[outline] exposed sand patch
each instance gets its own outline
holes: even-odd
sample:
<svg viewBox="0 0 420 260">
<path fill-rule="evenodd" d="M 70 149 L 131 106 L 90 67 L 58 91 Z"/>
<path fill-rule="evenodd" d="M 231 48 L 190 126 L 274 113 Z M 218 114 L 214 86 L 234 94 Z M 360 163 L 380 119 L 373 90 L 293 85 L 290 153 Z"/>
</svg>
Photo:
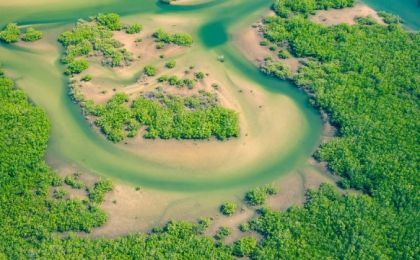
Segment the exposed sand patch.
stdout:
<svg viewBox="0 0 420 260">
<path fill-rule="evenodd" d="M 364 4 L 359 3 L 352 7 L 340 9 L 321 10 L 316 12 L 316 14 L 310 17 L 310 20 L 317 23 L 329 26 L 336 25 L 343 23 L 346 23 L 352 25 L 356 23 L 355 20 L 356 17 L 365 17 L 369 16 L 375 19 L 379 24 L 384 24 L 383 19 L 379 17 L 376 11 L 368 6 Z"/>
</svg>

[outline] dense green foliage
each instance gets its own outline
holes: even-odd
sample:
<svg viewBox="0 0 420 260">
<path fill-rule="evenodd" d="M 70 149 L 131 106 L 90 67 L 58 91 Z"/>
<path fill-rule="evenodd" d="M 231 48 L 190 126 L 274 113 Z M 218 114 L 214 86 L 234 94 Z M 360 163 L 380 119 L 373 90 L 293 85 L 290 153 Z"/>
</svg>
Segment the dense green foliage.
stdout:
<svg viewBox="0 0 420 260">
<path fill-rule="evenodd" d="M 213 239 L 198 235 L 197 230 L 200 230 L 200 226 L 186 222 L 177 222 L 173 221 L 163 228 L 149 235 L 130 235 L 115 239 L 94 239 L 72 235 L 67 238 L 62 239 L 57 236 L 52 237 L 42 245 L 37 254 L 41 259 L 66 259 L 70 257 L 74 259 L 88 259 L 92 258 L 99 259 L 231 259 L 231 249 L 223 245 L 215 246 Z"/>
<path fill-rule="evenodd" d="M 155 66 L 151 65 L 148 65 L 144 67 L 144 74 L 148 76 L 155 76 L 157 72 L 157 68 Z"/>
<path fill-rule="evenodd" d="M 413 259 L 419 254 L 418 220 L 419 214 L 419 179 L 418 170 L 419 154 L 415 152 L 419 150 L 418 118 L 419 72 L 420 34 L 406 32 L 394 21 L 387 26 L 380 25 L 369 18 L 358 18 L 358 25 L 350 26 L 344 24 L 328 27 L 313 23 L 298 13 L 307 14 L 304 10 L 286 7 L 286 12 L 279 11 L 278 6 L 274 6 L 280 17 L 267 17 L 263 28 L 267 39 L 280 46 L 287 46 L 294 56 L 308 59 L 296 74 L 288 77 L 311 94 L 313 104 L 329 113 L 331 122 L 338 128 L 338 136 L 322 146 L 316 155 L 318 159 L 327 161 L 331 170 L 342 177 L 340 186 L 360 189 L 370 195 L 344 196 L 338 195 L 331 186 L 322 186 L 319 192 L 310 192 L 304 209 L 292 208 L 286 212 L 262 211 L 262 216 L 251 223 L 252 228 L 263 234 L 264 238 L 253 257 L 258 259 L 289 258 L 376 258 Z M 293 1 L 296 5 L 302 1 Z"/>
<path fill-rule="evenodd" d="M 260 259 L 321 259 L 325 258 L 338 259 L 365 259 L 369 258 L 382 259 L 413 259 L 418 253 L 418 226 L 412 226 L 413 230 L 408 230 L 406 225 L 411 225 L 410 220 L 400 216 L 398 212 L 388 207 L 383 207 L 371 198 L 365 195 L 357 195 L 343 196 L 338 194 L 333 186 L 323 185 L 318 192 L 308 192 L 307 201 L 303 209 L 294 207 L 285 212 L 278 212 L 266 209 L 262 211 L 262 216 L 251 222 L 251 227 L 261 233 L 264 237 L 253 258 Z"/>
<path fill-rule="evenodd" d="M 104 199 L 106 193 L 112 191 L 113 187 L 112 183 L 110 180 L 104 179 L 103 180 L 99 180 L 99 181 L 95 183 L 93 187 L 89 189 L 88 190 L 89 195 L 88 196 L 91 201 L 98 204 L 102 203 Z"/>
<path fill-rule="evenodd" d="M 90 112 L 96 116 L 97 116 L 95 123 L 103 132 L 107 137 L 110 141 L 118 142 L 124 139 L 127 135 L 125 129 L 129 128 L 131 124 L 131 113 L 127 105 L 125 105 L 128 101 L 128 96 L 123 93 L 118 93 L 111 98 L 105 105 L 100 105 L 95 107 L 94 111 Z"/>
<path fill-rule="evenodd" d="M 169 68 L 170 69 L 175 68 L 176 64 L 176 61 L 175 60 L 172 60 L 168 61 L 166 64 L 165 62 L 165 67 Z"/>
<path fill-rule="evenodd" d="M 236 204 L 233 202 L 226 202 L 221 205 L 220 210 L 221 213 L 227 216 L 229 216 L 233 215 L 236 211 Z"/>
<path fill-rule="evenodd" d="M 353 6 L 354 0 L 276 0 L 273 6 L 273 8 L 279 16 L 283 17 L 287 17 L 293 13 L 299 13 L 305 15 L 312 13 L 316 10 L 323 9 L 336 8 L 334 9 L 348 7 Z"/>
<path fill-rule="evenodd" d="M 182 222 L 171 222 L 162 229 L 149 235 L 137 234 L 114 239 L 95 239 L 57 232 L 74 231 L 86 231 L 103 224 L 106 220 L 105 214 L 93 205 L 76 200 L 65 199 L 67 193 L 63 188 L 55 187 L 53 194 L 49 195 L 51 186 L 62 186 L 63 180 L 50 170 L 42 160 L 48 139 L 49 125 L 44 111 L 31 105 L 22 92 L 14 89 L 14 83 L 9 79 L 0 77 L 0 125 L 0 188 L 0 258 L 11 259 L 84 259 L 95 258 L 118 259 L 200 259 L 204 258 L 231 259 L 231 249 L 223 245 L 215 245 L 213 239 L 203 236 L 199 236 L 208 225 L 208 221 L 204 220 L 197 224 Z M 113 188 L 109 181 L 101 180 L 89 189 L 89 199 L 96 203 L 102 201 L 104 193 Z"/>
<path fill-rule="evenodd" d="M 158 78 L 158 82 L 162 83 L 166 82 L 171 86 L 177 86 L 175 87 L 180 88 L 187 87 L 188 89 L 192 89 L 195 87 L 196 83 L 197 82 L 193 80 L 188 78 L 180 79 L 176 76 L 171 76 L 163 75 Z"/>
<path fill-rule="evenodd" d="M 36 41 L 42 38 L 43 34 L 43 33 L 37 30 L 32 27 L 28 27 L 30 28 L 27 28 L 23 36 L 22 35 L 22 40 L 27 42 L 31 42 Z"/>
<path fill-rule="evenodd" d="M 203 72 L 199 72 L 195 73 L 195 75 L 196 79 L 200 80 L 204 79 L 205 75 Z"/>
<path fill-rule="evenodd" d="M 257 247 L 257 241 L 255 237 L 254 237 L 246 236 L 248 237 L 243 237 L 241 238 L 237 241 L 235 241 L 233 247 L 232 252 L 234 256 L 242 257 L 247 256 L 251 256 L 254 252 Z"/>
<path fill-rule="evenodd" d="M 215 96 L 206 92 L 201 92 L 199 96 L 179 97 L 165 94 L 161 92 L 153 92 L 143 96 L 139 96 L 130 106 L 127 94 L 122 93 L 118 93 L 111 98 L 105 105 L 95 105 L 90 102 L 86 102 L 85 108 L 88 113 L 96 117 L 95 123 L 107 137 L 111 141 L 118 142 L 128 137 L 132 137 L 136 135 L 138 130 L 141 126 L 147 126 L 144 138 L 181 139 L 206 139 L 214 136 L 221 140 L 239 135 L 239 121 L 237 113 L 229 109 L 220 107 Z"/>
<path fill-rule="evenodd" d="M 6 78 L 0 77 L 0 126 L 0 185 L 0 251 L 10 259 L 30 258 L 39 245 L 47 242 L 53 232 L 72 231 L 87 231 L 104 223 L 106 219 L 105 214 L 94 206 L 84 205 L 81 201 L 56 199 L 49 195 L 51 185 L 61 185 L 62 180 L 50 170 L 42 160 L 48 139 L 49 124 L 43 110 L 35 107 L 29 103 L 25 95 L 20 90 L 15 90 L 13 82 Z"/>
<path fill-rule="evenodd" d="M 264 204 L 268 196 L 269 195 L 273 195 L 277 193 L 278 192 L 276 188 L 272 185 L 268 185 L 263 187 L 258 187 L 250 191 L 245 194 L 245 200 L 248 204 L 253 206 L 260 205 Z"/>
<path fill-rule="evenodd" d="M 87 69 L 89 67 L 89 63 L 88 61 L 83 59 L 78 59 L 80 60 L 75 60 L 69 63 L 68 62 L 67 68 L 65 71 L 65 73 L 66 75 L 79 74 L 83 71 Z"/>
<path fill-rule="evenodd" d="M 284 65 L 280 62 L 273 62 L 270 60 L 266 60 L 260 67 L 261 71 L 265 73 L 266 74 L 271 75 L 283 80 L 289 78 L 291 75 L 292 74 L 289 68 Z"/>
<path fill-rule="evenodd" d="M 98 23 L 99 24 L 113 31 L 121 30 L 123 26 L 120 20 L 120 16 L 118 14 L 114 13 L 106 13 L 108 14 L 99 13 L 96 18 L 96 19 Z"/>
<path fill-rule="evenodd" d="M 232 232 L 230 228 L 226 227 L 220 227 L 217 231 L 214 237 L 217 240 L 222 240 L 229 236 L 231 233 Z"/>
<path fill-rule="evenodd" d="M 139 33 L 142 29 L 142 25 L 138 24 L 133 24 L 126 27 L 126 33 L 130 34 L 134 34 Z"/>
<path fill-rule="evenodd" d="M 64 183 L 68 185 L 74 189 L 80 189 L 84 187 L 84 183 L 80 181 L 77 175 L 76 174 L 74 175 L 70 175 L 65 177 L 64 179 Z"/>
<path fill-rule="evenodd" d="M 412 152 L 418 150 L 418 122 L 414 119 L 419 117 L 417 98 L 419 91 L 418 57 L 420 38 L 418 33 L 408 33 L 395 24 L 387 26 L 375 25 L 358 25 L 354 26 L 342 25 L 331 27 L 325 27 L 313 23 L 297 15 L 287 20 L 279 18 L 267 18 L 266 34 L 269 39 L 275 42 L 289 41 L 292 53 L 299 57 L 313 57 L 312 61 L 307 62 L 295 78 L 296 83 L 314 93 L 314 103 L 331 114 L 331 121 L 339 127 L 339 137 L 323 146 L 318 155 L 320 159 L 328 161 L 331 169 L 345 178 L 342 182 L 343 186 L 357 188 L 390 202 L 398 207 L 415 207 L 418 165 L 414 162 L 419 161 L 419 154 Z"/>
<path fill-rule="evenodd" d="M 0 41 L 3 41 L 7 43 L 14 43 L 18 41 L 19 41 L 20 34 L 20 30 L 18 26 L 14 23 L 11 23 L 7 24 L 3 31 L 0 32 Z"/>
<path fill-rule="evenodd" d="M 223 108 L 218 105 L 214 96 L 209 93 L 204 93 L 200 96 L 180 97 L 158 93 L 152 93 L 147 97 L 140 97 L 132 103 L 132 113 L 139 122 L 147 126 L 145 138 L 156 138 L 169 139 L 173 138 L 180 139 L 206 139 L 212 136 L 222 140 L 231 137 L 235 137 L 239 135 L 239 125 L 237 113 L 229 109 Z"/>
<path fill-rule="evenodd" d="M 129 64 L 132 60 L 131 54 L 124 48 L 122 48 L 122 44 L 112 38 L 113 33 L 111 28 L 115 28 L 116 25 L 112 22 L 113 14 L 108 20 L 107 15 L 98 16 L 97 18 L 90 22 L 80 20 L 71 31 L 67 31 L 61 34 L 58 39 L 65 48 L 65 54 L 62 60 L 62 62 L 69 65 L 73 63 L 77 57 L 85 57 L 93 55 L 101 55 L 103 64 L 108 64 L 112 66 L 121 66 Z"/>
<path fill-rule="evenodd" d="M 192 36 L 186 33 L 179 33 L 171 34 L 167 32 L 162 29 L 158 29 L 157 31 L 153 33 L 153 36 L 158 43 L 170 44 L 170 43 L 182 46 L 188 46 L 192 45 L 193 41 L 193 40 Z"/>
</svg>

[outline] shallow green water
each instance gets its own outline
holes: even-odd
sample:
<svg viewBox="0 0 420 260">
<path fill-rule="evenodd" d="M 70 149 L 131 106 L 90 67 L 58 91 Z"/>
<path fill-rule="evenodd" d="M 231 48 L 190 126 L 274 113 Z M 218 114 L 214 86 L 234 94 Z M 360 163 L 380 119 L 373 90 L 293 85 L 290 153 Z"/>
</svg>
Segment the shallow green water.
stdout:
<svg viewBox="0 0 420 260">
<path fill-rule="evenodd" d="M 306 95 L 287 82 L 282 82 L 263 75 L 230 44 L 230 34 L 243 25 L 248 25 L 268 9 L 269 1 L 264 0 L 244 1 L 246 0 L 218 1 L 186 7 L 176 7 L 156 4 L 155 0 L 127 1 L 105 1 L 99 4 L 92 1 L 84 6 L 49 5 L 38 9 L 24 8 L 6 8 L 1 11 L 0 23 L 5 23 L 12 20 L 21 23 L 51 23 L 43 28 L 50 43 L 55 43 L 57 35 L 78 18 L 97 14 L 98 12 L 113 11 L 122 14 L 162 14 L 166 13 L 197 16 L 203 18 L 204 23 L 192 25 L 203 48 L 208 50 L 208 59 L 216 59 L 219 54 L 225 55 L 227 61 L 220 65 L 226 70 L 269 90 L 274 95 L 286 95 L 298 105 L 303 122 L 300 129 L 295 129 L 302 132 L 295 145 L 277 154 L 267 154 L 267 159 L 239 172 L 227 172 L 217 173 L 202 169 L 190 171 L 182 167 L 175 167 L 146 160 L 119 148 L 95 133 L 83 117 L 77 105 L 72 103 L 67 94 L 66 80 L 62 73 L 62 68 L 58 61 L 59 55 L 58 49 L 45 53 L 32 52 L 22 48 L 1 46 L 0 57 L 6 68 L 18 75 L 18 85 L 26 91 L 34 102 L 45 108 L 52 123 L 52 130 L 48 153 L 49 160 L 53 163 L 74 165 L 98 174 L 110 177 L 145 187 L 167 190 L 182 191 L 209 191 L 223 189 L 249 187 L 272 181 L 281 175 L 301 166 L 313 152 L 318 144 L 322 128 L 322 123 L 319 115 L 309 104 Z M 274 115 L 272 120 L 282 120 Z"/>
</svg>

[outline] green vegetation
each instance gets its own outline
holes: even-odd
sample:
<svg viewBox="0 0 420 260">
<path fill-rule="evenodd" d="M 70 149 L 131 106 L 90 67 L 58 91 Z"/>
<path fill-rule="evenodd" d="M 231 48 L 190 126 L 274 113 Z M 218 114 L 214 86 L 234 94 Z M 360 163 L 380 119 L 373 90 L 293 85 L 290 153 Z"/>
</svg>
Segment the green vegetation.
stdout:
<svg viewBox="0 0 420 260">
<path fill-rule="evenodd" d="M 37 41 L 38 40 L 42 38 L 43 34 L 43 33 L 37 30 L 32 27 L 28 27 L 23 35 L 21 37 L 21 31 L 17 25 L 18 24 L 12 23 L 8 23 L 10 24 L 7 24 L 3 31 L 0 32 L 0 41 L 2 41 L 6 43 L 14 43 L 18 42 L 20 38 L 24 41 L 29 42 Z"/>
<path fill-rule="evenodd" d="M 239 225 L 239 230 L 242 232 L 246 232 L 250 231 L 250 224 L 248 223 L 243 223 Z"/>
<path fill-rule="evenodd" d="M 144 74 L 148 76 L 155 76 L 157 72 L 157 68 L 155 66 L 151 65 L 148 65 L 144 67 Z"/>
<path fill-rule="evenodd" d="M 251 228 L 265 236 L 251 257 L 256 259 L 323 258 L 369 258 L 412 259 L 418 255 L 418 170 L 419 154 L 412 151 L 418 151 L 418 108 L 419 78 L 417 60 L 420 43 L 419 33 L 407 33 L 396 23 L 391 23 L 387 26 L 380 25 L 370 19 L 360 18 L 354 27 L 344 24 L 328 27 L 313 23 L 300 14 L 307 15 L 314 5 L 300 9 L 289 5 L 303 3 L 299 1 L 277 1 L 274 7 L 279 16 L 265 18 L 264 32 L 267 39 L 274 44 L 288 45 L 293 56 L 309 59 L 297 73 L 287 77 L 311 94 L 312 103 L 329 114 L 331 122 L 338 128 L 338 136 L 322 146 L 316 154 L 317 159 L 328 161 L 330 170 L 344 178 L 338 183 L 343 187 L 360 189 L 368 195 L 340 195 L 330 185 L 322 185 L 319 191 L 309 191 L 304 208 L 291 208 L 286 212 L 277 212 L 263 208 L 261 217 L 251 221 Z M 329 7 L 343 7 L 347 1 L 330 1 Z M 316 1 L 315 8 L 319 8 L 321 1 Z"/>
<path fill-rule="evenodd" d="M 264 40 L 260 42 L 260 46 L 268 46 L 269 42 L 265 40 Z"/>
<path fill-rule="evenodd" d="M 94 239 L 79 236 L 73 233 L 60 233 L 69 231 L 78 232 L 86 232 L 105 223 L 106 215 L 95 204 L 85 203 L 78 200 L 65 199 L 67 193 L 61 188 L 56 188 L 52 198 L 48 196 L 51 185 L 60 186 L 63 180 L 50 170 L 42 160 L 48 140 L 49 124 L 44 111 L 33 106 L 22 92 L 14 89 L 14 83 L 9 79 L 0 76 L 0 122 L 2 126 L 0 130 L 0 215 L 0 250 L 2 258 L 15 259 L 37 258 L 42 259 L 88 258 L 94 257 L 119 259 L 129 257 L 137 259 L 163 258 L 168 259 L 195 259 L 204 258 L 231 259 L 231 249 L 223 245 L 215 245 L 214 240 L 207 237 L 199 236 L 208 225 L 208 221 L 202 221 L 198 224 L 183 222 L 171 222 L 156 232 L 149 235 L 141 234 L 135 234 L 114 239 Z M 89 197 L 95 201 L 100 201 L 104 193 L 112 188 L 108 181 L 99 181 L 90 192 Z"/>
<path fill-rule="evenodd" d="M 291 72 L 288 67 L 287 67 L 280 62 L 272 62 L 272 59 L 266 59 L 264 63 L 260 66 L 261 71 L 265 73 L 265 74 L 272 75 L 278 78 L 283 80 L 288 78 L 291 77 Z"/>
<path fill-rule="evenodd" d="M 68 175 L 70 176 L 66 176 L 64 180 L 64 183 L 70 186 L 75 189 L 80 189 L 84 187 L 84 183 L 78 180 L 78 177 L 75 175 Z"/>
<path fill-rule="evenodd" d="M 82 81 L 88 82 L 92 80 L 93 78 L 93 76 L 89 74 L 86 75 L 81 78 Z"/>
<path fill-rule="evenodd" d="M 199 72 L 195 73 L 195 75 L 196 79 L 201 80 L 203 80 L 205 76 L 206 75 L 202 72 Z"/>
<path fill-rule="evenodd" d="M 418 252 L 418 229 L 415 220 L 404 213 L 396 211 L 391 207 L 381 205 L 373 199 L 365 195 L 355 195 L 343 196 L 338 194 L 332 186 L 323 184 L 317 192 L 312 191 L 307 194 L 307 201 L 304 208 L 293 207 L 285 212 L 280 212 L 264 209 L 260 218 L 251 221 L 252 228 L 262 234 L 264 238 L 258 246 L 253 259 L 289 259 L 293 258 L 306 259 L 320 258 L 345 259 L 355 258 L 360 259 L 368 258 L 387 259 L 406 259 L 415 258 Z"/>
<path fill-rule="evenodd" d="M 236 204 L 233 202 L 226 202 L 221 205 L 220 210 L 221 213 L 227 216 L 229 216 L 233 215 L 236 211 Z"/>
<path fill-rule="evenodd" d="M 264 204 L 268 196 L 269 195 L 273 195 L 277 193 L 278 192 L 276 188 L 274 186 L 268 185 L 269 186 L 259 187 L 254 189 L 250 191 L 245 194 L 245 200 L 248 204 L 253 206 L 260 205 Z"/>
<path fill-rule="evenodd" d="M 7 24 L 3 31 L 0 32 L 0 40 L 7 43 L 14 43 L 18 41 L 19 41 L 20 34 L 21 32 L 17 24 L 13 23 L 8 23 L 10 24 Z"/>
<path fill-rule="evenodd" d="M 91 101 L 84 102 L 84 107 L 86 112 L 96 117 L 95 123 L 109 139 L 114 142 L 118 142 L 128 137 L 132 137 L 136 135 L 138 130 L 142 125 L 147 126 L 144 138 L 181 139 L 206 139 L 214 136 L 221 140 L 239 135 L 239 127 L 238 116 L 234 111 L 220 107 L 215 96 L 206 92 L 201 92 L 199 96 L 179 97 L 165 94 L 161 92 L 153 92 L 137 98 L 130 106 L 128 96 L 123 93 L 117 93 L 104 105 L 94 105 Z"/>
<path fill-rule="evenodd" d="M 417 101 L 418 83 L 418 65 L 413 57 L 417 56 L 420 38 L 418 33 L 408 33 L 394 23 L 388 26 L 358 24 L 354 26 L 342 25 L 326 27 L 311 22 L 300 16 L 294 16 L 288 19 L 274 17 L 266 19 L 265 33 L 268 39 L 276 43 L 287 41 L 294 55 L 298 57 L 310 57 L 314 60 L 308 62 L 293 78 L 296 83 L 314 94 L 313 102 L 330 114 L 332 123 L 339 128 L 339 137 L 322 146 L 317 155 L 319 159 L 328 161 L 331 169 L 343 177 L 342 186 L 360 189 L 394 205 L 398 208 L 414 207 L 415 190 L 414 186 L 416 166 L 412 163 L 419 160 L 418 155 L 411 152 L 416 150 L 416 140 L 418 139 L 417 124 L 413 119 L 418 117 Z"/>
<path fill-rule="evenodd" d="M 48 243 L 52 237 L 57 237 L 52 233 L 68 231 L 86 231 L 103 224 L 106 220 L 105 214 L 96 207 L 84 204 L 78 200 L 62 200 L 60 190 L 56 194 L 57 198 L 50 197 L 49 192 L 51 185 L 60 185 L 63 181 L 47 167 L 43 159 L 48 139 L 49 123 L 43 110 L 32 105 L 21 91 L 14 89 L 14 83 L 9 79 L 0 76 L 0 122 L 1 126 L 0 131 L 0 217 L 0 253 L 10 259 L 21 259 L 38 253 L 42 244 Z"/>
<path fill-rule="evenodd" d="M 103 202 L 105 194 L 108 192 L 112 191 L 113 187 L 112 182 L 109 180 L 101 180 L 97 182 L 96 182 L 92 188 L 88 189 L 88 196 L 91 202 L 99 204 Z"/>
<path fill-rule="evenodd" d="M 87 60 L 81 59 L 79 60 L 75 60 L 69 63 L 68 63 L 66 71 L 65 69 L 65 74 L 67 75 L 78 74 L 85 70 L 89 67 L 89 63 Z"/>
<path fill-rule="evenodd" d="M 169 85 L 178 87 L 179 88 L 185 87 L 185 85 L 188 89 L 192 89 L 195 87 L 196 83 L 196 81 L 187 78 L 183 79 L 178 79 L 178 77 L 177 76 L 173 76 L 161 75 L 157 80 L 162 83 L 166 81 Z"/>
<path fill-rule="evenodd" d="M 142 124 L 147 126 L 145 138 L 156 138 L 169 139 L 173 138 L 180 139 L 206 139 L 214 136 L 221 140 L 231 137 L 235 137 L 239 135 L 238 115 L 233 111 L 219 106 L 215 97 L 209 93 L 203 93 L 199 96 L 179 97 L 156 92 L 139 98 L 133 102 L 132 109 L 133 116 Z"/>
<path fill-rule="evenodd" d="M 165 68 L 166 67 L 170 69 L 175 68 L 176 64 L 176 61 L 175 60 L 171 60 L 169 61 L 165 64 Z"/>
<path fill-rule="evenodd" d="M 327 27 L 312 23 L 304 17 L 316 8 L 341 7 L 350 2 L 341 0 L 308 1 L 276 1 L 281 8 L 280 17 L 265 19 L 265 35 L 273 44 L 280 45 L 287 43 L 292 55 L 308 60 L 297 74 L 286 76 L 311 94 L 312 103 L 329 114 L 331 122 L 338 128 L 338 135 L 323 146 L 316 155 L 318 159 L 327 161 L 332 171 L 342 177 L 340 186 L 360 189 L 365 195 L 339 195 L 333 186 L 322 185 L 318 191 L 309 191 L 304 207 L 293 207 L 283 213 L 265 209 L 260 210 L 261 216 L 240 228 L 247 231 L 249 226 L 263 236 L 260 242 L 247 237 L 233 243 L 231 247 L 200 235 L 209 224 L 205 221 L 195 224 L 183 222 L 171 222 L 163 228 L 156 228 L 153 234 L 134 234 L 114 239 L 93 239 L 76 235 L 70 232 L 88 231 L 104 223 L 107 217 L 94 203 L 50 197 L 51 186 L 59 186 L 62 181 L 42 161 L 47 143 L 49 126 L 44 112 L 30 103 L 22 92 L 15 89 L 11 80 L 0 77 L 0 185 L 0 258 L 17 259 L 27 258 L 56 259 L 112 258 L 155 259 L 229 259 L 233 256 L 247 256 L 253 259 L 415 259 L 419 255 L 418 200 L 418 139 L 418 102 L 419 90 L 418 61 L 420 34 L 404 32 L 396 22 L 383 27 L 367 19 L 359 19 L 356 26 L 342 25 Z M 201 103 L 194 99 L 179 104 L 166 97 L 180 111 L 195 112 L 188 106 L 201 107 Z M 170 107 L 163 102 L 165 97 L 146 96 L 141 98 L 153 103 L 157 110 Z M 216 236 L 221 240 L 231 232 L 223 227 Z M 90 104 L 87 110 L 99 114 L 101 107 Z M 268 187 L 262 197 L 276 192 Z M 119 106 L 131 107 L 124 100 Z"/>
<path fill-rule="evenodd" d="M 226 227 L 220 227 L 216 233 L 214 237 L 217 240 L 223 240 L 231 234 L 231 232 L 230 228 Z"/>
<path fill-rule="evenodd" d="M 378 15 L 383 18 L 384 22 L 387 24 L 399 24 L 403 22 L 401 18 L 398 16 L 382 11 L 381 11 L 377 13 L 379 14 Z"/>
<path fill-rule="evenodd" d="M 240 240 L 234 242 L 233 247 L 232 253 L 234 256 L 241 257 L 247 256 L 250 257 L 254 252 L 257 247 L 257 241 L 255 237 L 251 237 L 250 236 L 246 237 L 243 237 L 239 239 Z"/>
<path fill-rule="evenodd" d="M 58 188 L 54 190 L 53 197 L 56 199 L 61 199 L 68 195 L 68 193 L 65 189 L 59 188 Z"/>
<path fill-rule="evenodd" d="M 120 16 L 118 14 L 114 13 L 106 13 L 108 14 L 99 13 L 96 18 L 96 19 L 98 23 L 99 24 L 107 28 L 112 31 L 116 31 L 121 30 L 123 26 L 120 20 Z"/>
<path fill-rule="evenodd" d="M 295 13 L 300 14 L 307 15 L 314 12 L 315 10 L 324 9 L 335 8 L 335 9 L 353 6 L 354 0 L 276 0 L 273 6 L 273 8 L 279 16 L 283 17 L 287 17 L 291 14 Z"/>
<path fill-rule="evenodd" d="M 129 34 L 134 34 L 139 33 L 142 29 L 142 25 L 138 24 L 133 24 L 126 27 L 126 33 Z"/>
<path fill-rule="evenodd" d="M 283 50 L 280 50 L 278 53 L 277 57 L 281 59 L 285 59 L 289 58 L 289 53 L 288 55 L 287 51 Z"/>
<path fill-rule="evenodd" d="M 125 105 L 128 101 L 128 96 L 123 93 L 117 93 L 104 105 L 100 105 L 96 107 L 90 111 L 93 115 L 97 116 L 95 123 L 101 129 L 108 139 L 114 142 L 118 142 L 122 140 L 127 137 L 126 129 L 128 129 L 132 126 L 131 113 L 127 105 Z"/>
<path fill-rule="evenodd" d="M 94 55 L 102 57 L 102 63 L 112 66 L 119 66 L 128 65 L 132 60 L 132 55 L 124 48 L 122 48 L 122 44 L 112 38 L 112 31 L 109 27 L 114 28 L 115 26 L 111 21 L 113 20 L 106 15 L 98 15 L 98 17 L 90 22 L 80 20 L 71 31 L 66 31 L 60 35 L 58 40 L 65 48 L 65 54 L 62 59 L 63 63 L 69 66 L 74 63 L 76 58 L 81 57 L 86 57 Z M 109 16 L 114 18 L 114 15 Z M 67 69 L 66 72 L 70 72 Z"/>
<path fill-rule="evenodd" d="M 22 40 L 27 42 L 31 42 L 36 41 L 42 38 L 43 34 L 43 33 L 37 30 L 32 27 L 28 27 L 30 28 L 27 28 L 23 36 L 22 35 Z"/>
<path fill-rule="evenodd" d="M 193 42 L 193 40 L 192 36 L 186 33 L 179 33 L 171 34 L 167 32 L 162 29 L 158 29 L 157 31 L 153 33 L 153 37 L 155 38 L 156 42 L 163 44 L 174 44 L 182 46 L 191 46 Z"/>
</svg>

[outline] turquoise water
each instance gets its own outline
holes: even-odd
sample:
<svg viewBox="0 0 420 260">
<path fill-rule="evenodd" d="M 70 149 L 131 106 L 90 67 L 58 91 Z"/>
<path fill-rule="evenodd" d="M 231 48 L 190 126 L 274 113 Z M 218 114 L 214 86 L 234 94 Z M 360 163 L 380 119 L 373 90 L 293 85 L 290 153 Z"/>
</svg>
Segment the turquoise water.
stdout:
<svg viewBox="0 0 420 260">
<path fill-rule="evenodd" d="M 367 4 L 376 10 L 380 11 L 381 10 L 389 12 L 395 14 L 399 16 L 403 19 L 406 26 L 411 29 L 418 30 L 420 29 L 420 2 L 417 0 L 386 0 L 388 1 L 380 0 L 362 0 Z"/>
</svg>

